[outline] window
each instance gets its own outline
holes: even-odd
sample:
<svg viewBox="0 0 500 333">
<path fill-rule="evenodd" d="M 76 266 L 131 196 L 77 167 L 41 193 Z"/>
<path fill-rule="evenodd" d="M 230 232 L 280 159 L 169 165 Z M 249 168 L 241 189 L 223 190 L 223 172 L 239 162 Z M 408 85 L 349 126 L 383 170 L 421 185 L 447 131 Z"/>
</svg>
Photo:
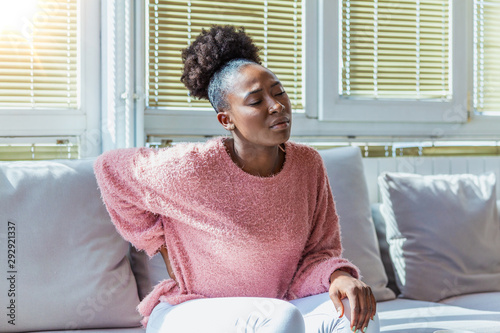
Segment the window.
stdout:
<svg viewBox="0 0 500 333">
<path fill-rule="evenodd" d="M 76 109 L 78 105 L 78 83 L 77 57 L 78 53 L 77 6 L 77 0 L 69 0 L 65 2 L 51 1 L 38 1 L 38 9 L 35 13 L 31 22 L 25 23 L 21 29 L 12 29 L 7 20 L 10 11 L 3 11 L 5 17 L 0 20 L 3 21 L 4 31 L 0 36 L 0 75 L 2 79 L 0 86 L 0 107 L 29 108 L 33 109 L 52 108 Z M 24 6 L 23 1 L 13 2 L 14 6 Z"/>
<path fill-rule="evenodd" d="M 379 123 L 463 123 L 467 121 L 467 73 L 462 69 L 467 68 L 467 45 L 464 39 L 467 27 L 463 24 L 466 13 L 466 6 L 450 0 L 403 0 L 399 1 L 381 0 L 344 0 L 337 2 L 324 2 L 320 18 L 320 41 L 319 67 L 333 74 L 334 79 L 320 79 L 321 91 L 319 98 L 319 119 L 325 121 Z M 338 17 L 339 25 L 331 25 L 329 17 Z"/>
<path fill-rule="evenodd" d="M 168 108 L 172 109 L 193 108 L 212 108 L 207 101 L 200 101 L 190 97 L 187 90 L 180 81 L 182 68 L 181 57 L 181 50 L 187 47 L 199 34 L 202 28 L 208 29 L 212 24 L 228 24 L 245 27 L 246 31 L 261 49 L 261 57 L 264 66 L 268 67 L 280 78 L 291 100 L 294 110 L 303 110 L 302 75 L 302 0 L 279 0 L 259 1 L 255 0 L 221 1 L 195 1 L 149 0 L 148 12 L 147 59 L 147 107 L 152 108 Z"/>
<path fill-rule="evenodd" d="M 500 1 L 496 0 L 487 1 L 479 0 L 474 0 L 474 95 L 473 99 L 474 109 L 478 112 L 484 114 L 500 115 L 500 61 L 498 57 L 500 53 Z"/>
<path fill-rule="evenodd" d="M 394 1 L 370 1 L 342 0 L 342 50 L 340 95 L 345 98 L 353 97 L 375 99 L 440 99 L 447 100 L 451 98 L 450 66 L 450 2 L 446 0 Z"/>
<path fill-rule="evenodd" d="M 20 0 L 0 3 L 0 144 L 2 144 L 2 159 L 8 159 L 7 150 L 12 149 L 13 156 L 25 147 L 39 151 L 57 151 L 57 156 L 83 157 L 97 155 L 100 150 L 100 143 L 93 140 L 95 132 L 99 130 L 100 98 L 99 73 L 100 49 L 100 26 L 99 22 L 100 0 Z M 71 141 L 71 154 L 59 154 L 61 147 Z M 40 158 L 51 155 L 37 154 Z"/>
</svg>

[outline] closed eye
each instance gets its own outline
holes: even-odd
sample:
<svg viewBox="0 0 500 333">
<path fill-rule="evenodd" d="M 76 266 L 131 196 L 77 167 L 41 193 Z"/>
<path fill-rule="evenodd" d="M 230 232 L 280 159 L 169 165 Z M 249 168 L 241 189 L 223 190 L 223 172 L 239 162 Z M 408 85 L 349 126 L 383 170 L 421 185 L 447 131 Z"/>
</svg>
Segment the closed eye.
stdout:
<svg viewBox="0 0 500 333">
<path fill-rule="evenodd" d="M 278 96 L 282 95 L 286 93 L 286 91 L 283 91 L 275 95 Z"/>
<path fill-rule="evenodd" d="M 261 100 L 257 101 L 253 103 L 248 104 L 251 106 L 255 106 L 261 103 Z"/>
</svg>

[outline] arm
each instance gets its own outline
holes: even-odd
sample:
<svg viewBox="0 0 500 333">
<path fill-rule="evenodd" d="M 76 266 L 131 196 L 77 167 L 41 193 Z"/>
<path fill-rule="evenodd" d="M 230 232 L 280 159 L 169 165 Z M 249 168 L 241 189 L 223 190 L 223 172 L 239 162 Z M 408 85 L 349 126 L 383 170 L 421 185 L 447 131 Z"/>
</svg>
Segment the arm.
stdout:
<svg viewBox="0 0 500 333">
<path fill-rule="evenodd" d="M 290 289 L 292 296 L 297 298 L 329 291 L 330 297 L 340 316 L 345 312 L 341 299 L 348 298 L 351 309 L 351 328 L 363 329 L 368 325 L 369 319 L 375 315 L 376 303 L 370 288 L 361 281 L 358 269 L 347 260 L 341 257 L 342 251 L 339 223 L 328 178 L 321 159 L 320 162 L 322 167 L 318 177 L 320 179 L 317 200 L 317 204 L 313 220 L 313 228 L 305 248 L 304 254 Z"/>
<path fill-rule="evenodd" d="M 107 152 L 98 157 L 94 164 L 94 170 L 101 193 L 102 198 L 113 222 L 123 238 L 129 241 L 137 248 L 145 251 L 150 257 L 156 253 L 160 247 L 165 243 L 163 231 L 162 216 L 153 212 L 147 199 L 151 196 L 147 183 L 148 178 L 144 171 L 149 155 L 153 154 L 152 150 L 131 148 L 115 150 Z"/>
<path fill-rule="evenodd" d="M 316 205 L 312 221 L 311 231 L 296 272 L 289 289 L 289 299 L 300 298 L 328 291 L 330 286 L 329 278 L 332 273 L 339 269 L 344 270 L 354 277 L 359 277 L 359 272 L 357 268 L 347 260 L 341 257 L 342 250 L 339 225 L 332 194 L 327 176 L 321 157 L 318 154 L 315 162 L 321 164 L 318 173 Z"/>
</svg>

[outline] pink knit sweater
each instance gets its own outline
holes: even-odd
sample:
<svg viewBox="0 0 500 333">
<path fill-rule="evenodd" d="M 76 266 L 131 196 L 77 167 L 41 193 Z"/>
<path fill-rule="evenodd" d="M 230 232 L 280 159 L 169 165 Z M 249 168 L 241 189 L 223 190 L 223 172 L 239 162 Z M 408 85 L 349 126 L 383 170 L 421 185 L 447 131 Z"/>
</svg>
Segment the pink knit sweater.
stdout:
<svg viewBox="0 0 500 333">
<path fill-rule="evenodd" d="M 166 245 L 173 272 L 177 280 L 167 279 L 159 283 L 138 307 L 146 322 L 154 307 L 162 300 L 174 305 L 188 300 L 205 297 L 250 296 L 269 297 L 290 300 L 328 291 L 330 274 L 339 267 L 359 278 L 357 267 L 341 257 L 340 230 L 332 196 L 323 162 L 316 150 L 301 144 L 286 142 L 286 161 L 279 174 L 269 177 L 259 177 L 246 173 L 232 161 L 224 146 L 224 138 L 216 138 L 203 143 L 185 143 L 167 149 L 133 148 L 108 151 L 97 158 L 94 167 L 103 200 L 118 231 L 137 248 L 145 250 L 149 256 L 154 255 L 162 245 Z"/>
</svg>

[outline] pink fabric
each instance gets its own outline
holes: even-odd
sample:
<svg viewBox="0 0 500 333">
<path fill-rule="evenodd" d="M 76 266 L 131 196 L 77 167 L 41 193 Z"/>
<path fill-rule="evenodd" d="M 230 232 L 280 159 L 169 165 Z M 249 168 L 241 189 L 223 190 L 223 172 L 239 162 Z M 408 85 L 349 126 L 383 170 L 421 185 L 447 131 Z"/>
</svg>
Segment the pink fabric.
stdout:
<svg viewBox="0 0 500 333">
<path fill-rule="evenodd" d="M 344 269 L 359 278 L 358 269 L 341 255 L 340 230 L 333 199 L 322 159 L 315 149 L 292 142 L 286 142 L 286 160 L 281 172 L 271 177 L 259 177 L 248 174 L 234 164 L 224 146 L 224 138 L 216 138 L 203 143 L 185 143 L 167 149 L 133 148 L 108 151 L 97 158 L 94 167 L 103 200 L 117 229 L 123 237 L 139 249 L 145 250 L 150 257 L 165 243 L 177 282 L 169 279 L 159 283 L 137 308 L 147 318 L 160 299 L 174 305 L 194 298 L 238 296 L 269 297 L 290 300 L 329 291 L 329 275 L 336 269 Z"/>
</svg>

